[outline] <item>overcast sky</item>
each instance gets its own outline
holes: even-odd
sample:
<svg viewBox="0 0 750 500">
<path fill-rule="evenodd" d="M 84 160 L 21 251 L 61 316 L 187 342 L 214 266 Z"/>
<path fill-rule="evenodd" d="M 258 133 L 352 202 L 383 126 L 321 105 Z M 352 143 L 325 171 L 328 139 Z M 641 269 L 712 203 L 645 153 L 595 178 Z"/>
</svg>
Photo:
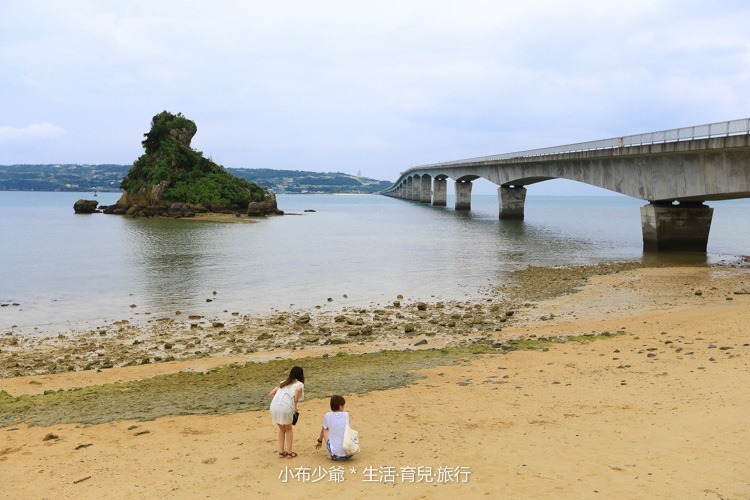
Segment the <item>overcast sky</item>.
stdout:
<svg viewBox="0 0 750 500">
<path fill-rule="evenodd" d="M 394 181 L 402 169 L 421 164 L 529 149 L 748 117 L 750 113 L 750 1 L 656 0 L 371 1 L 198 1 L 184 0 L 78 1 L 0 0 L 0 164 L 35 163 L 132 163 L 143 151 L 140 143 L 152 117 L 163 110 L 182 113 L 199 127 L 192 146 L 223 166 L 345 172 Z"/>
</svg>

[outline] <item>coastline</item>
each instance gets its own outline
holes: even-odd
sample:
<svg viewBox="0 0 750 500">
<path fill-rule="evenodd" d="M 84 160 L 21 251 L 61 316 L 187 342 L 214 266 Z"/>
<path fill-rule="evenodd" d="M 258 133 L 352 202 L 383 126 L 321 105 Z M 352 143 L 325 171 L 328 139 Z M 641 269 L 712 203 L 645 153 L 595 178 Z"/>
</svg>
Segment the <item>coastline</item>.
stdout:
<svg viewBox="0 0 750 500">
<path fill-rule="evenodd" d="M 333 464 L 311 448 L 328 401 L 312 397 L 302 403 L 303 415 L 294 437 L 301 455 L 294 461 L 282 461 L 275 456 L 275 433 L 264 410 L 214 415 L 166 416 L 149 421 L 118 420 L 96 425 L 57 424 L 47 427 L 1 427 L 0 476 L 16 478 L 7 493 L 20 498 L 58 495 L 91 498 L 116 490 L 124 497 L 190 498 L 208 495 L 239 498 L 249 493 L 322 496 L 345 493 L 359 497 L 481 496 L 582 498 L 606 494 L 617 498 L 703 496 L 750 498 L 750 487 L 745 472 L 750 462 L 749 424 L 750 342 L 746 329 L 750 316 L 750 269 L 725 267 L 647 267 L 615 264 L 582 268 L 525 270 L 513 285 L 491 292 L 485 300 L 432 303 L 405 303 L 378 311 L 348 310 L 338 315 L 322 312 L 273 314 L 260 323 L 243 323 L 243 332 L 272 336 L 254 352 L 215 353 L 178 361 L 0 378 L 0 389 L 14 396 L 150 378 L 179 371 L 203 372 L 232 363 L 352 354 L 390 349 L 400 351 L 491 343 L 497 350 L 466 359 L 463 363 L 417 370 L 422 379 L 397 388 L 347 395 L 347 407 L 362 438 L 363 451 L 352 463 L 360 470 L 342 483 L 279 480 L 286 467 L 328 468 Z M 364 467 L 464 467 L 468 482 L 363 482 Z M 554 339 L 542 350 L 505 350 L 501 346 L 514 339 Z M 144 332 L 129 334 L 126 324 L 118 335 L 92 333 L 83 342 L 102 342 L 105 337 L 131 344 Z M 330 338 L 341 338 L 346 344 L 304 342 L 322 329 L 338 329 Z M 606 332 L 617 335 L 585 343 L 567 339 Z M 213 326 L 200 331 L 221 339 Z M 308 375 L 311 393 L 316 384 L 313 373 Z M 369 324 L 355 324 L 369 314 Z M 41 440 L 52 432 L 59 439 Z M 10 346 L 1 345 L 4 359 Z M 407 334 L 407 323 L 417 327 Z"/>
<path fill-rule="evenodd" d="M 393 348 L 425 348 L 468 345 L 520 322 L 534 319 L 534 302 L 567 294 L 584 285 L 588 277 L 598 274 L 607 274 L 640 267 L 639 263 L 625 262 L 561 268 L 530 267 L 514 273 L 506 285 L 487 289 L 473 298 L 443 301 L 407 300 L 398 295 L 391 303 L 379 306 L 343 305 L 327 309 L 316 307 L 259 315 L 233 312 L 231 321 L 217 320 L 198 314 L 150 319 L 144 322 L 121 320 L 84 330 L 71 331 L 52 336 L 34 336 L 11 330 L 0 336 L 0 378 L 104 370 L 177 361 L 198 360 L 232 356 L 249 360 L 265 359 L 264 353 L 283 351 L 359 352 Z"/>
</svg>

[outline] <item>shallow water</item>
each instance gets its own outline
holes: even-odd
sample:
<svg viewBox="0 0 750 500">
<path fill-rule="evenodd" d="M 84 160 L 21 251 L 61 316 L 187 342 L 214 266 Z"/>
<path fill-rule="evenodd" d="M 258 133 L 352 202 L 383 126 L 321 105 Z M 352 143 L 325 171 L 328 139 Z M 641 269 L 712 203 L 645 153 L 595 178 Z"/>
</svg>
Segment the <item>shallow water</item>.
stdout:
<svg viewBox="0 0 750 500">
<path fill-rule="evenodd" d="M 123 320 L 137 321 L 175 315 L 175 311 L 223 318 L 235 311 L 244 314 L 320 306 L 325 308 L 391 302 L 401 293 L 408 299 L 450 299 L 476 295 L 488 287 L 504 283 L 511 271 L 529 265 L 549 266 L 591 264 L 603 261 L 686 258 L 715 263 L 750 254 L 750 200 L 708 203 L 715 209 L 707 256 L 643 255 L 639 208 L 645 202 L 621 196 L 587 197 L 527 197 L 525 221 L 499 221 L 496 196 L 474 196 L 469 214 L 444 208 L 380 196 L 279 195 L 279 208 L 295 215 L 268 218 L 249 225 L 153 219 L 134 219 L 100 214 L 74 215 L 72 205 L 79 198 L 91 199 L 91 193 L 0 192 L 0 304 L 17 304 L 0 308 L 0 331 L 51 333 Z M 97 198 L 101 204 L 113 204 L 120 194 L 104 193 Z"/>
</svg>

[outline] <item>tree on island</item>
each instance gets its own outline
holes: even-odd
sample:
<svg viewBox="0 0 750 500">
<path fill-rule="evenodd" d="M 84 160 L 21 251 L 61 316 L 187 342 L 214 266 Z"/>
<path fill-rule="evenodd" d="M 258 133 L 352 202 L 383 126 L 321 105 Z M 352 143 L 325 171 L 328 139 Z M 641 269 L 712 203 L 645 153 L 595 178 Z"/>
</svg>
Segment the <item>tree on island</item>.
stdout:
<svg viewBox="0 0 750 500">
<path fill-rule="evenodd" d="M 229 173 L 223 167 L 204 157 L 202 152 L 190 148 L 190 143 L 197 130 L 196 124 L 179 113 L 175 115 L 164 110 L 152 118 L 150 131 L 144 135 L 143 145 L 145 153 L 134 162 L 133 166 L 122 180 L 123 195 L 117 203 L 104 209 L 105 213 L 125 214 L 131 216 L 142 216 L 163 215 L 173 217 L 191 216 L 198 212 L 248 213 L 252 215 L 264 215 L 270 213 L 283 213 L 277 209 L 275 195 L 265 188 Z"/>
</svg>

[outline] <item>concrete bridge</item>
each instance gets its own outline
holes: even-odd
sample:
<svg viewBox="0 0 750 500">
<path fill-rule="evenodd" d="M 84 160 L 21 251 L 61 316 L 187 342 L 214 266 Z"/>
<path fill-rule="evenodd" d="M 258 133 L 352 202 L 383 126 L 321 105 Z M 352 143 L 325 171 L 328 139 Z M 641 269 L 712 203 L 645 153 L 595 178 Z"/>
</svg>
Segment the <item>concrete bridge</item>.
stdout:
<svg viewBox="0 0 750 500">
<path fill-rule="evenodd" d="M 447 178 L 455 181 L 455 210 L 470 210 L 472 181 L 482 177 L 498 185 L 499 219 L 523 219 L 527 186 L 547 180 L 559 178 L 577 181 L 648 201 L 641 209 L 644 251 L 706 251 L 713 209 L 705 205 L 705 201 L 750 198 L 750 118 L 738 120 L 534 150 L 417 166 L 403 172 L 395 183 L 380 194 L 441 206 L 447 205 Z"/>
</svg>

